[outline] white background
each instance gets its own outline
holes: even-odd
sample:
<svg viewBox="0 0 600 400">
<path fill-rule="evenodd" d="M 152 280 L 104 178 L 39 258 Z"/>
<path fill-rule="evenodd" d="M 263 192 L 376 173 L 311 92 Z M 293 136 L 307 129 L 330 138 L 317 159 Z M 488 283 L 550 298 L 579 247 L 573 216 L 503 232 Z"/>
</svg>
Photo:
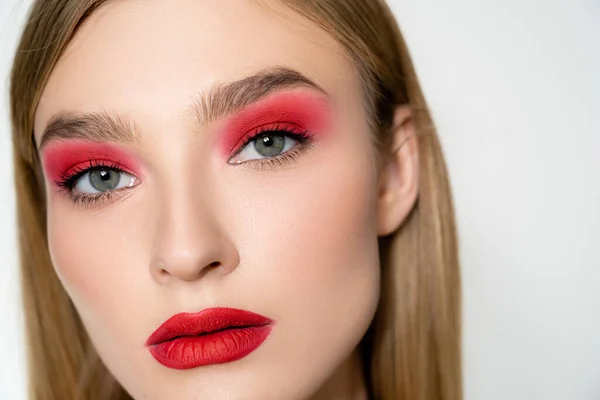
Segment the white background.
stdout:
<svg viewBox="0 0 600 400">
<path fill-rule="evenodd" d="M 465 390 L 466 400 L 600 400 L 600 77 L 600 3 L 596 0 L 455 0 L 451 2 L 430 0 L 398 0 L 391 1 L 410 47 L 444 145 L 455 190 L 463 266 L 464 294 L 464 346 Z M 25 369 L 18 281 L 7 91 L 7 77 L 13 51 L 29 0 L 0 0 L 0 236 L 0 399 L 25 399 Z"/>
</svg>

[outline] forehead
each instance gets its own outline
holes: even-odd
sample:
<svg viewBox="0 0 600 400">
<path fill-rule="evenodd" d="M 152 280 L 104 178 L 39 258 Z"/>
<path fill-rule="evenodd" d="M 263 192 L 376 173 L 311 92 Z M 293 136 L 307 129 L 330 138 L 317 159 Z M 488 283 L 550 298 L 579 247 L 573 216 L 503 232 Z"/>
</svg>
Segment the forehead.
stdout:
<svg viewBox="0 0 600 400">
<path fill-rule="evenodd" d="M 36 113 L 35 134 L 38 142 L 44 128 L 53 115 L 60 112 L 86 112 L 102 110 L 116 110 L 137 119 L 158 118 L 157 110 L 168 119 L 188 108 L 192 98 L 199 93 L 206 92 L 214 85 L 239 80 L 266 68 L 285 67 L 301 72 L 327 91 L 333 100 L 342 102 L 349 97 L 360 95 L 359 80 L 350 60 L 337 41 L 327 33 L 301 16 L 283 8 L 276 3 L 265 4 L 247 0 L 207 0 L 153 1 L 129 0 L 109 3 L 94 13 L 77 34 L 56 66 L 45 88 Z"/>
</svg>

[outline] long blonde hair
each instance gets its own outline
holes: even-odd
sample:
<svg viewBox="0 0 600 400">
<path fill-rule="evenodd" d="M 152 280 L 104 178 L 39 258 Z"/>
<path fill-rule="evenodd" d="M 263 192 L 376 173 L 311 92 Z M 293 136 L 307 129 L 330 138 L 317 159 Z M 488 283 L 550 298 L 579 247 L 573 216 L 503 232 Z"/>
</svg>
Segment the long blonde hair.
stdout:
<svg viewBox="0 0 600 400">
<path fill-rule="evenodd" d="M 460 303 L 460 279 L 456 232 L 450 186 L 443 154 L 405 43 L 389 9 L 383 0 L 279 0 L 284 4 L 326 30 L 342 44 L 355 63 L 363 82 L 366 103 L 377 143 L 384 147 L 391 128 L 394 109 L 402 104 L 411 106 L 418 139 L 420 166 L 419 197 L 412 212 L 397 232 L 380 240 L 382 291 L 379 308 L 369 331 L 361 343 L 366 381 L 373 398 L 384 400 L 458 400 L 462 398 Z M 29 361 L 30 397 L 37 400 L 56 399 L 112 400 L 130 398 L 101 362 L 67 294 L 59 281 L 51 263 L 47 243 L 45 194 L 39 161 L 33 138 L 33 120 L 40 96 L 55 65 L 78 29 L 93 12 L 110 0 L 36 0 L 32 8 L 13 64 L 10 90 L 20 254 Z"/>
</svg>

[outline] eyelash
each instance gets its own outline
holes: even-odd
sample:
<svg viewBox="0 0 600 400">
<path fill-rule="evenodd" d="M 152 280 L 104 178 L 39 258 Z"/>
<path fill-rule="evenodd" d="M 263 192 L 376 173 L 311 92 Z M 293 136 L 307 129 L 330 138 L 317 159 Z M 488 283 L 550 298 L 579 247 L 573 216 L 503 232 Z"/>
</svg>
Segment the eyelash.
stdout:
<svg viewBox="0 0 600 400">
<path fill-rule="evenodd" d="M 248 163 L 257 164 L 259 168 L 269 168 L 282 167 L 296 160 L 300 153 L 312 144 L 313 136 L 307 130 L 302 130 L 295 125 L 277 123 L 263 126 L 255 129 L 244 136 L 240 141 L 240 145 L 236 145 L 237 149 L 229 158 L 233 158 L 237 155 L 248 145 L 252 142 L 266 136 L 285 136 L 297 141 L 298 143 L 295 147 L 288 151 L 277 156 L 267 158 L 248 160 L 235 165 L 243 165 Z"/>
<path fill-rule="evenodd" d="M 259 168 L 271 168 L 282 167 L 295 161 L 302 151 L 312 144 L 313 137 L 308 131 L 300 130 L 295 126 L 278 124 L 260 127 L 248 133 L 245 137 L 241 139 L 237 150 L 232 154 L 230 158 L 236 157 L 248 144 L 265 136 L 273 135 L 280 135 L 288 137 L 299 142 L 296 146 L 290 150 L 277 156 L 261 159 L 248 160 L 235 165 L 241 165 L 249 163 L 257 164 Z M 62 173 L 60 180 L 54 181 L 60 190 L 66 193 L 70 200 L 76 205 L 86 207 L 92 207 L 96 205 L 110 201 L 111 199 L 125 188 L 94 194 L 81 194 L 74 193 L 73 189 L 78 179 L 91 172 L 98 169 L 110 169 L 120 173 L 128 173 L 124 169 L 117 164 L 94 159 L 92 159 L 86 167 L 81 167 L 77 166 L 67 173 Z"/>
<path fill-rule="evenodd" d="M 60 180 L 54 181 L 60 190 L 64 192 L 75 205 L 86 206 L 92 206 L 102 202 L 106 202 L 123 189 L 94 194 L 78 194 L 73 191 L 76 181 L 86 174 L 99 169 L 110 169 L 118 172 L 128 173 L 122 167 L 117 164 L 100 160 L 92 159 L 87 166 L 83 167 L 78 166 L 74 168 L 67 173 L 62 172 Z"/>
</svg>

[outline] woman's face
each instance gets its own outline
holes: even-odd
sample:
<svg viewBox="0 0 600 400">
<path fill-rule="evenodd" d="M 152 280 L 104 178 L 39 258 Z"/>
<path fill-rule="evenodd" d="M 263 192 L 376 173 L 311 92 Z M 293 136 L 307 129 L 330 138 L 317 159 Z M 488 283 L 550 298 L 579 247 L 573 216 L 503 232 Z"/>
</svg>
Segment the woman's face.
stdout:
<svg viewBox="0 0 600 400">
<path fill-rule="evenodd" d="M 112 2 L 94 13 L 71 43 L 50 77 L 36 114 L 35 134 L 46 178 L 49 247 L 53 266 L 73 301 L 102 360 L 127 391 L 136 399 L 300 399 L 312 396 L 346 365 L 373 318 L 379 296 L 379 267 L 377 241 L 377 175 L 372 135 L 368 126 L 359 77 L 340 45 L 329 35 L 291 11 L 284 15 L 252 1 L 142 1 Z M 163 322 L 182 312 L 169 327 L 150 338 Z M 245 310 L 261 316 L 233 311 L 228 308 Z"/>
</svg>

